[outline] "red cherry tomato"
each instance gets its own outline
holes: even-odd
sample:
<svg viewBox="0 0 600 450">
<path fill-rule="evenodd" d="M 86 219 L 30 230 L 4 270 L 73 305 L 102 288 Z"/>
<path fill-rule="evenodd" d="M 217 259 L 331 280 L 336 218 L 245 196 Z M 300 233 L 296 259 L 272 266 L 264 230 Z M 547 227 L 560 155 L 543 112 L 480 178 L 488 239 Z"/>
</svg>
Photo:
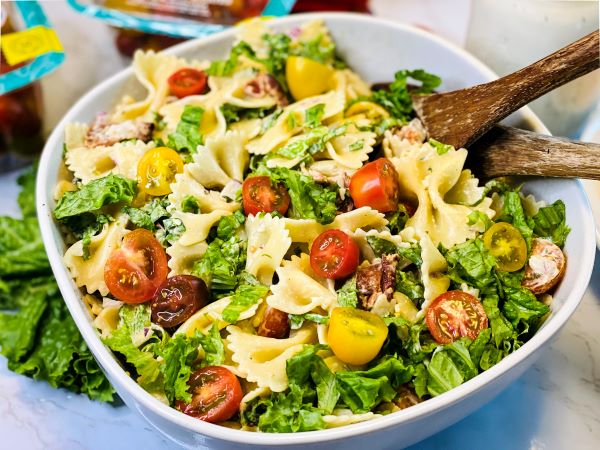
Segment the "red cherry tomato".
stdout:
<svg viewBox="0 0 600 450">
<path fill-rule="evenodd" d="M 121 247 L 112 252 L 104 268 L 104 279 L 112 295 L 125 303 L 142 303 L 151 299 L 167 277 L 168 270 L 166 254 L 162 246 L 150 231 L 143 229 L 136 229 L 124 237 Z"/>
<path fill-rule="evenodd" d="M 208 303 L 209 295 L 207 287 L 204 281 L 197 277 L 190 275 L 177 275 L 167 279 L 158 290 L 153 299 L 151 305 L 151 314 L 152 322 L 157 324 L 165 328 L 171 328 L 181 324 L 202 307 Z"/>
<path fill-rule="evenodd" d="M 310 253 L 310 260 L 311 266 L 317 275 L 331 279 L 339 279 L 347 277 L 357 269 L 359 262 L 359 249 L 357 244 L 347 234 L 340 230 L 335 229 L 323 232 L 316 238 L 312 245 Z"/>
<path fill-rule="evenodd" d="M 476 338 L 482 330 L 488 327 L 488 318 L 482 305 L 478 299 L 468 293 L 461 291 L 449 291 L 438 296 L 429 306 L 426 315 L 426 323 L 434 339 L 441 344 L 448 344 L 462 337 Z"/>
<path fill-rule="evenodd" d="M 272 212 L 276 211 L 283 215 L 287 212 L 290 202 L 290 197 L 286 188 L 281 184 L 273 186 L 268 176 L 256 176 L 245 179 L 242 188 L 242 193 L 245 215 L 255 215 L 261 212 Z"/>
<path fill-rule="evenodd" d="M 168 83 L 171 93 L 180 98 L 186 97 L 187 96 L 201 94 L 205 89 L 207 81 L 207 76 L 205 72 L 191 68 L 184 68 L 177 71 L 170 76 L 168 80 Z"/>
<path fill-rule="evenodd" d="M 356 207 L 368 206 L 383 213 L 393 211 L 397 209 L 399 188 L 398 175 L 392 163 L 386 158 L 380 158 L 365 165 L 351 176 L 349 187 L 350 194 Z"/>
<path fill-rule="evenodd" d="M 195 371 L 190 377 L 188 383 L 192 395 L 192 399 L 190 403 L 177 402 L 177 407 L 184 413 L 204 421 L 214 423 L 222 422 L 231 418 L 238 411 L 239 405 L 243 396 L 243 392 L 239 381 L 233 373 L 224 367 L 218 366 L 208 366 Z"/>
</svg>

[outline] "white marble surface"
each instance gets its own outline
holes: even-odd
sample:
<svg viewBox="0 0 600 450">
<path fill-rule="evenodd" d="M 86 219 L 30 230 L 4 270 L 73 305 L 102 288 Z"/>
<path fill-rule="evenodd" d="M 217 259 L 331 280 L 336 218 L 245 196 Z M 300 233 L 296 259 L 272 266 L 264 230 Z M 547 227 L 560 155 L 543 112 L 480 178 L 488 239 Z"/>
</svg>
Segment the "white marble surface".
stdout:
<svg viewBox="0 0 600 450">
<path fill-rule="evenodd" d="M 590 285 L 580 306 L 554 343 L 531 369 L 489 404 L 457 424 L 414 446 L 411 450 L 425 450 L 442 448 L 467 450 L 485 448 L 489 450 L 520 449 L 595 449 L 600 447 L 600 300 L 600 254 L 598 254 Z M 9 372 L 4 359 L 0 356 L 0 448 L 30 450 L 93 450 L 141 448 L 145 450 L 176 448 L 126 406 L 113 406 L 92 402 L 85 398 Z M 45 80 L 47 108 L 52 121 L 56 121 L 69 105 L 87 89 L 124 65 L 124 61 L 114 51 L 111 32 L 99 24 L 70 12 L 62 2 L 43 2 L 67 50 L 68 58 L 63 68 Z M 445 34 L 459 43 L 464 39 L 465 15 L 468 5 L 466 0 L 452 2 L 462 21 L 452 21 L 439 12 L 440 0 L 420 0 L 421 15 L 414 11 L 417 1 L 375 0 L 375 12 L 385 13 L 391 5 L 404 4 L 407 21 L 432 25 L 422 17 L 432 17 L 428 13 L 436 14 Z M 17 212 L 15 174 L 0 176 L 0 214 Z"/>
</svg>

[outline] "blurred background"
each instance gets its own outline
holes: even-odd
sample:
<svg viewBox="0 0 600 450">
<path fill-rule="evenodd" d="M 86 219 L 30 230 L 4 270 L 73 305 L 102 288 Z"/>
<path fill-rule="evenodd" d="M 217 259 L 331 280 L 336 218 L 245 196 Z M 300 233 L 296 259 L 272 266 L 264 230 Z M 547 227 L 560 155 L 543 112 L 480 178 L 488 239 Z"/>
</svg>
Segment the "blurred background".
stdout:
<svg viewBox="0 0 600 450">
<path fill-rule="evenodd" d="M 39 4 L 64 53 L 64 60 L 49 73 L 7 93 L 5 83 L 0 83 L 0 173 L 21 165 L 41 150 L 45 138 L 72 104 L 90 88 L 128 65 L 133 52 L 138 48 L 159 50 L 187 39 L 259 14 L 280 15 L 291 9 L 291 13 L 324 10 L 349 11 L 367 13 L 418 26 L 466 48 L 502 76 L 536 60 L 598 28 L 598 0 L 306 0 L 231 0 L 227 1 L 193 0 L 51 0 L 25 3 Z M 534 102 L 532 106 L 553 134 L 574 137 L 579 136 L 590 114 L 597 104 L 600 91 L 600 73 L 596 72 L 561 88 Z M 2 36 L 28 28 L 13 2 L 2 1 Z M 31 60 L 20 61 L 13 65 L 7 63 L 3 44 L 0 79 L 14 71 L 26 69 Z"/>
</svg>

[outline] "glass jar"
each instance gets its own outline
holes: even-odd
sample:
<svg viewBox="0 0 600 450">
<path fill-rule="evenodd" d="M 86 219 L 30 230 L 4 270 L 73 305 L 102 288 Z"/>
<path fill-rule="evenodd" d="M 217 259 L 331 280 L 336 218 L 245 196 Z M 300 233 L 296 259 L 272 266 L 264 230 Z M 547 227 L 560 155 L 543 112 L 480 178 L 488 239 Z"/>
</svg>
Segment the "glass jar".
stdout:
<svg viewBox="0 0 600 450">
<path fill-rule="evenodd" d="M 25 165 L 41 153 L 44 143 L 42 132 L 42 101 L 41 90 L 39 82 L 34 82 L 30 84 L 0 96 L 0 172 L 6 172 Z M 3 35 L 16 31 L 11 18 L 12 10 L 9 3 L 5 2 L 0 5 L 1 33 Z M 3 54 L 0 54 L 0 74 L 4 74 L 21 67 L 24 63 L 14 66 L 9 66 Z"/>
</svg>

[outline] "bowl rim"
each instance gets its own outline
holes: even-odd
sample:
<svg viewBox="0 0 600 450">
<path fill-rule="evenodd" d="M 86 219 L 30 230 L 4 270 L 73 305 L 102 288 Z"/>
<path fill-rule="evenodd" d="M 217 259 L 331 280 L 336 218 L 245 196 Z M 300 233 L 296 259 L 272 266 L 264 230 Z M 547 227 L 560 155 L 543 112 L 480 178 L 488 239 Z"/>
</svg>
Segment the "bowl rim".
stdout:
<svg viewBox="0 0 600 450">
<path fill-rule="evenodd" d="M 494 380 L 522 363 L 556 334 L 572 314 L 583 297 L 591 276 L 595 254 L 593 219 L 589 202 L 580 181 L 576 180 L 583 218 L 582 229 L 585 236 L 590 236 L 590 246 L 586 246 L 578 257 L 582 269 L 578 272 L 576 286 L 567 296 L 565 302 L 552 318 L 524 345 L 491 368 L 450 391 L 404 410 L 370 420 L 335 428 L 297 433 L 261 433 L 232 429 L 198 420 L 184 414 L 163 403 L 144 390 L 122 369 L 112 352 L 104 345 L 86 314 L 80 292 L 76 289 L 68 270 L 63 263 L 61 246 L 54 238 L 54 231 L 58 228 L 52 217 L 51 205 L 45 201 L 55 184 L 56 173 L 49 173 L 48 167 L 62 147 L 65 125 L 72 122 L 81 109 L 112 85 L 124 83 L 133 73 L 133 68 L 129 66 L 105 80 L 90 90 L 73 105 L 54 129 L 47 141 L 39 165 L 36 189 L 36 206 L 43 240 L 54 275 L 70 312 L 91 351 L 112 382 L 125 392 L 140 406 L 147 409 L 161 418 L 187 430 L 218 440 L 241 444 L 269 446 L 320 443 L 348 438 L 381 430 L 403 423 L 411 422 L 449 407 L 479 390 Z M 411 33 L 425 39 L 434 41 L 447 50 L 470 62 L 490 81 L 498 77 L 494 72 L 462 48 L 436 35 L 412 26 L 381 18 L 352 13 L 307 13 L 275 19 L 268 23 L 274 25 L 294 25 L 313 19 L 321 19 L 325 21 L 354 21 L 358 24 L 369 22 Z M 232 28 L 212 35 L 180 44 L 169 49 L 164 53 L 177 55 L 198 47 L 210 46 L 213 42 L 236 35 L 236 29 Z M 522 111 L 526 120 L 539 132 L 548 132 L 541 122 L 526 106 Z"/>
</svg>

